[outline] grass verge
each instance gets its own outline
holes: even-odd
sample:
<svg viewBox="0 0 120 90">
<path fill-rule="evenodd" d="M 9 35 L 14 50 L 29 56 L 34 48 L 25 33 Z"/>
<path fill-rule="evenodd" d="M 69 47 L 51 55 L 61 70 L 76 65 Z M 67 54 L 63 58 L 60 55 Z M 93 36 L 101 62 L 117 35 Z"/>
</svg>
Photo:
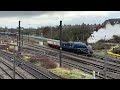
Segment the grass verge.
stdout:
<svg viewBox="0 0 120 90">
<path fill-rule="evenodd" d="M 53 69 L 50 69 L 51 72 L 55 73 L 55 74 L 65 78 L 68 79 L 92 79 L 92 75 L 88 74 L 85 73 L 77 69 L 73 69 L 61 68 L 57 68 Z"/>
</svg>

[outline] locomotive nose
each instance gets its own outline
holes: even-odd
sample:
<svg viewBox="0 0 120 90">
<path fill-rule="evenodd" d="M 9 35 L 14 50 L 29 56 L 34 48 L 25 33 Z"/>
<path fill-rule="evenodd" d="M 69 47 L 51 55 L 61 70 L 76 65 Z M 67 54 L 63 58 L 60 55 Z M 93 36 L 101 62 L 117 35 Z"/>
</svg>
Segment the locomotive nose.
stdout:
<svg viewBox="0 0 120 90">
<path fill-rule="evenodd" d="M 90 45 L 87 46 L 87 47 L 90 53 L 93 54 L 92 46 Z"/>
</svg>

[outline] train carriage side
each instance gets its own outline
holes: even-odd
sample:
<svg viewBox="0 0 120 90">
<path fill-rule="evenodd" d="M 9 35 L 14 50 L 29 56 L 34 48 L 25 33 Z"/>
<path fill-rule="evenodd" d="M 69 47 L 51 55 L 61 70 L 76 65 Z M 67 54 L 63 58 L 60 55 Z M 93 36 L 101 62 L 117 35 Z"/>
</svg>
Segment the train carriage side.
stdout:
<svg viewBox="0 0 120 90">
<path fill-rule="evenodd" d="M 60 44 L 59 40 L 56 40 L 50 39 L 48 40 L 47 41 L 48 45 L 53 48 L 59 49 L 60 48 Z"/>
</svg>

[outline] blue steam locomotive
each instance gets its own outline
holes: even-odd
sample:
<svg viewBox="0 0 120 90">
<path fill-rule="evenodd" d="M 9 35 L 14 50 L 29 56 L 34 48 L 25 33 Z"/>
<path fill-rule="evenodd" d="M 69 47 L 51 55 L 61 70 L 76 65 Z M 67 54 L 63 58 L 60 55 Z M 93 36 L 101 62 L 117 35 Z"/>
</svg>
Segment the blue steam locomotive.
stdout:
<svg viewBox="0 0 120 90">
<path fill-rule="evenodd" d="M 91 45 L 87 44 L 89 43 L 77 42 L 62 42 L 62 46 L 61 44 L 62 50 L 75 53 L 80 54 L 85 54 L 92 55 L 93 53 Z M 47 42 L 49 46 L 53 48 L 60 49 L 60 41 L 58 40 L 49 39 Z"/>
<path fill-rule="evenodd" d="M 91 46 L 86 43 L 78 42 L 63 42 L 62 45 L 62 50 L 63 50 L 76 53 L 79 54 L 92 54 L 93 53 L 92 48 Z"/>
</svg>

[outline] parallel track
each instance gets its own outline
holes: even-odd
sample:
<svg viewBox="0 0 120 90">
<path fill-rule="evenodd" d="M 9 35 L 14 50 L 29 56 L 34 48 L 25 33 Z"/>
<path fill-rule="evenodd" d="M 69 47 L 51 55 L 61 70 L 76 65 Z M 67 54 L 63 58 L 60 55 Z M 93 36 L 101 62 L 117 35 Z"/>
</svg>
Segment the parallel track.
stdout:
<svg viewBox="0 0 120 90">
<path fill-rule="evenodd" d="M 14 78 L 4 69 L 0 67 L 1 70 L 6 73 L 6 75 L 12 79 Z"/>
<path fill-rule="evenodd" d="M 15 61 L 16 65 L 17 65 L 21 68 L 29 73 L 38 79 L 63 79 L 63 78 L 56 75 L 50 72 L 49 72 L 45 69 L 41 68 L 41 70 L 37 68 L 32 64 L 30 62 L 26 62 L 23 60 L 19 58 L 16 58 L 16 63 Z M 4 52 L 5 51 L 0 51 L 0 55 L 4 58 L 11 61 L 12 57 L 13 58 L 12 54 Z"/>
<path fill-rule="evenodd" d="M 2 60 L 0 60 L 0 64 L 1 63 L 6 66 L 13 72 L 13 67 L 4 61 Z M 12 80 L 13 78 L 13 73 L 12 75 L 8 72 L 6 71 L 8 70 L 6 70 L 1 67 L 0 67 Z M 24 79 L 24 77 L 17 71 L 15 72 L 18 77 L 19 75 L 19 79 Z"/>
<path fill-rule="evenodd" d="M 78 62 L 65 59 L 62 59 L 62 65 L 66 65 L 71 67 L 79 69 L 88 73 L 92 74 L 93 70 L 95 70 L 95 71 L 100 73 L 98 76 L 96 73 L 96 77 L 99 78 L 103 78 L 104 80 L 104 74 L 103 69 L 102 71 L 100 67 L 98 67 L 90 66 L 89 64 L 81 63 L 79 62 L 78 64 Z M 59 62 L 59 59 L 56 57 L 48 55 L 45 55 L 49 58 L 50 58 L 55 61 Z M 114 74 L 109 72 L 108 74 L 112 74 L 107 77 L 113 79 L 118 77 L 119 76 L 115 77 L 117 76 L 111 76 Z M 31 52 L 35 52 L 32 50 L 33 51 L 28 50 L 26 51 Z M 38 54 L 37 53 L 37 55 L 38 55 Z"/>
</svg>

